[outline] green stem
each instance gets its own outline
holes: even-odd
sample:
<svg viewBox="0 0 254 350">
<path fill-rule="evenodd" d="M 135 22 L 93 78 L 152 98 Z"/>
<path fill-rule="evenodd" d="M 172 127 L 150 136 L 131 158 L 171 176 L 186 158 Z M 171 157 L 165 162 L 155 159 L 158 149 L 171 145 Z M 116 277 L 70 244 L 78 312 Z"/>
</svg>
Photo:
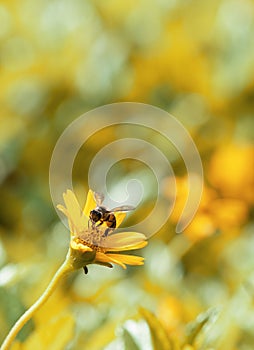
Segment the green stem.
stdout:
<svg viewBox="0 0 254 350">
<path fill-rule="evenodd" d="M 22 315 L 14 325 L 8 334 L 3 343 L 0 350 L 8 350 L 12 344 L 16 336 L 21 329 L 31 318 L 38 309 L 45 303 L 56 288 L 59 282 L 65 275 L 74 270 L 69 258 L 69 252 L 66 259 L 55 274 L 48 286 L 44 292 L 34 304 Z"/>
</svg>

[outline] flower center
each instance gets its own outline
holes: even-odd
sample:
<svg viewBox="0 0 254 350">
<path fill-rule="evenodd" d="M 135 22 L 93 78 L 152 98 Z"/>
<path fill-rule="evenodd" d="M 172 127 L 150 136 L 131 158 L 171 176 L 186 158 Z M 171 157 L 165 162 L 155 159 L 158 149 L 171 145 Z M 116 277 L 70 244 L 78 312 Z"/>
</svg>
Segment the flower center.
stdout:
<svg viewBox="0 0 254 350">
<path fill-rule="evenodd" d="M 76 236 L 76 242 L 87 246 L 99 252 L 104 252 L 106 251 L 105 247 L 105 243 L 104 243 L 107 238 L 104 234 L 105 230 L 97 228 L 95 229 L 90 228 L 92 229 L 87 229 L 81 233 Z"/>
</svg>

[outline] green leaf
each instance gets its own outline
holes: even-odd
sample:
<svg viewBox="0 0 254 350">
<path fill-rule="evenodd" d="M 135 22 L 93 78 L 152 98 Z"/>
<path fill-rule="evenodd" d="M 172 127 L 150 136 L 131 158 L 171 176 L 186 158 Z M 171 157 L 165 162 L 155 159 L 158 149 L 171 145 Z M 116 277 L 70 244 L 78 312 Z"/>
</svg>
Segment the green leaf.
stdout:
<svg viewBox="0 0 254 350">
<path fill-rule="evenodd" d="M 146 309 L 142 308 L 139 309 L 141 310 L 139 310 L 141 314 L 145 319 L 149 326 L 151 333 L 154 349 L 167 350 L 173 349 L 172 341 L 170 339 L 163 326 L 153 313 Z"/>
<path fill-rule="evenodd" d="M 125 350 L 142 350 L 136 343 L 133 337 L 130 332 L 126 329 L 123 329 L 123 333 L 124 347 Z"/>
<path fill-rule="evenodd" d="M 187 325 L 186 330 L 186 343 L 193 345 L 198 336 L 202 331 L 205 325 L 207 325 L 209 322 L 214 321 L 214 317 L 218 315 L 218 309 L 216 308 L 211 308 L 206 311 L 206 312 L 199 314 L 197 318 L 192 322 Z"/>
</svg>

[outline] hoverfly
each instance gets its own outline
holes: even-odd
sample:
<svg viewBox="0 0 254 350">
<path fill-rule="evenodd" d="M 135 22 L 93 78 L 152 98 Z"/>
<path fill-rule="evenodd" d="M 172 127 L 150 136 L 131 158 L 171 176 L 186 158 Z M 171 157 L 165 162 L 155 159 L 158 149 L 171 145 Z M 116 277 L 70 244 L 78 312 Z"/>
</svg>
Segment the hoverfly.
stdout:
<svg viewBox="0 0 254 350">
<path fill-rule="evenodd" d="M 96 208 L 90 211 L 89 219 L 92 224 L 93 227 L 97 227 L 101 225 L 105 222 L 108 228 L 103 235 L 107 236 L 110 230 L 114 230 L 116 227 L 116 218 L 114 214 L 114 212 L 123 212 L 130 211 L 135 209 L 135 207 L 127 205 L 120 206 L 109 210 L 106 207 L 102 206 L 102 204 L 104 200 L 104 195 L 100 193 L 96 192 L 93 192 L 95 201 L 97 206 L 96 207 Z M 97 225 L 95 224 L 98 223 Z"/>
</svg>

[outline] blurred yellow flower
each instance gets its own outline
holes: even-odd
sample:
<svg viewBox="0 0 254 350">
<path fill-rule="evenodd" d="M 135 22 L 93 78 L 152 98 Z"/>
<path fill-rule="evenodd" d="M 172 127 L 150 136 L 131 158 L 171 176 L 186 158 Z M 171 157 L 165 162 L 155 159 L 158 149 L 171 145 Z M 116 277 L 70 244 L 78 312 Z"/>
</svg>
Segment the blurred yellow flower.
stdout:
<svg viewBox="0 0 254 350">
<path fill-rule="evenodd" d="M 244 147 L 229 146 L 217 152 L 211 161 L 210 170 L 210 180 L 216 186 L 219 191 L 210 187 L 206 184 L 204 186 L 202 196 L 199 207 L 196 214 L 191 222 L 184 231 L 185 235 L 192 241 L 196 241 L 213 235 L 218 229 L 227 233 L 242 226 L 248 219 L 250 202 L 252 202 L 253 192 L 253 184 L 252 174 L 254 168 L 248 168 L 248 164 L 251 164 L 252 160 L 251 156 L 252 152 L 250 148 Z M 189 194 L 188 176 L 176 177 L 177 193 L 176 200 L 170 218 L 172 223 L 177 223 L 180 218 Z M 171 190 L 174 179 L 168 177 L 164 184 L 164 192 L 166 197 L 173 201 Z M 235 151 L 235 159 L 233 156 Z"/>
<path fill-rule="evenodd" d="M 209 180 L 223 195 L 228 197 L 245 200 L 248 203 L 254 203 L 254 148 L 249 145 L 244 145 L 230 144 L 219 149 L 215 152 L 211 160 L 208 173 Z"/>
<path fill-rule="evenodd" d="M 216 197 L 216 193 L 212 190 L 206 186 L 204 186 L 202 196 L 198 210 L 196 214 L 191 222 L 187 227 L 184 232 L 186 236 L 193 241 L 199 240 L 209 236 L 215 232 L 217 227 L 212 216 L 210 215 L 209 208 L 210 204 Z M 172 212 L 170 218 L 173 223 L 177 223 L 180 218 L 182 213 L 189 194 L 189 188 L 188 179 L 187 175 L 182 177 L 176 177 L 177 195 L 174 207 Z M 165 182 L 165 194 L 168 198 L 172 200 L 172 194 L 169 192 L 172 187 L 172 179 L 168 178 Z"/>
<path fill-rule="evenodd" d="M 208 237 L 215 233 L 216 227 L 216 226 L 213 219 L 211 215 L 206 213 L 198 212 L 196 216 L 194 217 L 192 221 L 185 230 L 184 232 L 185 234 L 190 240 L 195 241 Z"/>
<path fill-rule="evenodd" d="M 189 344 L 185 345 L 184 345 L 182 349 L 183 350 L 195 350 L 195 348 L 191 345 L 187 345 Z"/>
<path fill-rule="evenodd" d="M 81 209 L 75 195 L 71 190 L 67 190 L 67 192 L 63 195 L 65 206 L 57 205 L 58 209 L 64 213 L 68 219 L 69 226 L 71 234 L 71 240 L 70 245 L 72 261 L 74 268 L 78 268 L 83 267 L 87 274 L 87 269 L 86 265 L 93 263 L 110 267 L 112 267 L 112 263 L 118 264 L 125 269 L 126 265 L 143 265 L 144 261 L 142 257 L 130 255 L 122 254 L 120 252 L 128 251 L 142 248 L 147 245 L 146 237 L 140 233 L 132 232 L 110 233 L 109 235 L 105 235 L 106 228 L 104 224 L 98 227 L 88 227 L 89 218 L 89 214 L 96 206 L 92 191 L 90 189 L 89 191 L 86 203 L 83 212 Z M 125 216 L 125 213 L 118 212 L 120 213 L 115 213 L 117 225 L 118 228 Z"/>
<path fill-rule="evenodd" d="M 218 199 L 211 202 L 210 207 L 210 212 L 216 223 L 218 228 L 222 230 L 229 230 L 244 224 L 248 217 L 248 208 L 247 203 L 243 201 L 235 199 L 231 199 L 221 198 L 223 199 Z"/>
<path fill-rule="evenodd" d="M 175 297 L 171 295 L 168 295 L 165 297 L 160 298 L 160 300 L 158 304 L 158 308 L 157 312 L 159 320 L 161 321 L 166 330 L 168 334 L 176 336 L 177 335 L 178 337 L 183 336 L 183 331 L 182 333 L 181 325 L 183 318 L 183 306 L 180 300 Z"/>
</svg>

